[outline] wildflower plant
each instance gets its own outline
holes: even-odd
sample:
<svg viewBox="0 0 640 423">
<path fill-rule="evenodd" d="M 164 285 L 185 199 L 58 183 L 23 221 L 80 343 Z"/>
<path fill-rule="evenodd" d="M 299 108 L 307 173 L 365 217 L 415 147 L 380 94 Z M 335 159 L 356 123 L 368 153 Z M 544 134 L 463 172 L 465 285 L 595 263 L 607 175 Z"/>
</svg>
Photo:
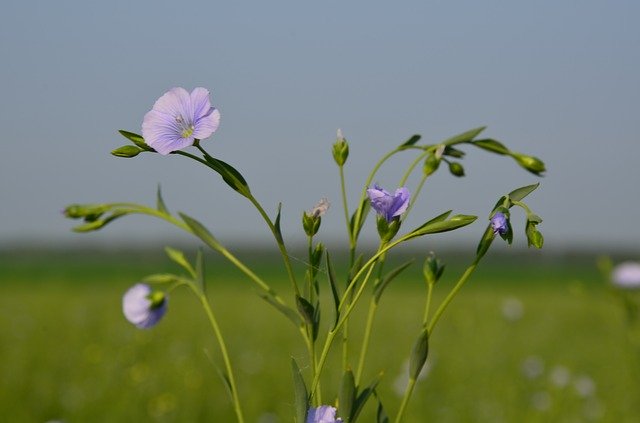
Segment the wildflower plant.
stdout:
<svg viewBox="0 0 640 423">
<path fill-rule="evenodd" d="M 254 195 L 248 182 L 236 168 L 206 151 L 202 141 L 212 135 L 219 125 L 220 113 L 211 103 L 207 89 L 197 88 L 190 93 L 182 88 L 173 88 L 158 99 L 142 121 L 142 135 L 126 131 L 119 132 L 132 143 L 111 151 L 114 156 L 127 158 L 156 153 L 187 158 L 217 173 L 225 184 L 247 200 L 255 209 L 272 234 L 290 284 L 290 292 L 281 294 L 217 240 L 213 233 L 193 216 L 169 211 L 158 188 L 155 207 L 133 203 L 73 204 L 65 209 L 66 217 L 82 221 L 74 230 L 78 232 L 96 231 L 124 216 L 142 214 L 160 219 L 194 236 L 237 268 L 256 286 L 265 302 L 287 318 L 293 331 L 298 333 L 308 353 L 304 363 L 291 359 L 295 397 L 295 422 L 356 422 L 367 402 L 374 402 L 377 422 L 390 421 L 377 388 L 384 381 L 381 375 L 369 381 L 363 380 L 371 336 L 378 306 L 387 286 L 411 264 L 411 261 L 391 270 L 385 267 L 388 255 L 398 246 L 428 235 L 457 230 L 476 222 L 477 216 L 446 211 L 425 220 L 423 224 L 407 230 L 403 223 L 417 201 L 427 179 L 446 164 L 450 173 L 457 177 L 466 176 L 461 161 L 465 155 L 463 148 L 469 147 L 512 158 L 523 168 L 539 177 L 545 170 L 543 162 L 535 157 L 511 151 L 502 143 L 490 138 L 479 138 L 485 127 L 473 129 L 434 144 L 420 144 L 421 135 L 414 135 L 385 154 L 373 167 L 358 196 L 346 191 L 345 170 L 350 152 L 348 143 L 340 130 L 331 151 L 338 168 L 344 217 L 348 241 L 348 266 L 344 274 L 339 274 L 328 250 L 314 238 L 321 228 L 322 218 L 329 208 L 329 202 L 324 198 L 312 210 L 302 212 L 302 229 L 307 238 L 308 250 L 307 267 L 303 278 L 293 269 L 288 248 L 280 228 L 282 204 L 275 205 L 275 215 L 270 214 Z M 526 213 L 525 233 L 529 245 L 541 249 L 544 239 L 536 227 L 543 221 L 522 201 L 539 186 L 535 183 L 503 194 L 488 214 L 487 222 L 471 263 L 439 304 L 433 305 L 433 294 L 446 266 L 433 252 L 424 258 L 423 272 L 426 288 L 424 314 L 412 350 L 408 352 L 408 378 L 400 404 L 396 407 L 394 422 L 401 422 L 429 352 L 429 340 L 444 312 L 481 261 L 498 235 L 510 244 L 514 236 L 510 212 L 515 205 Z M 167 246 L 167 256 L 182 268 L 183 274 L 154 274 L 144 277 L 124 295 L 123 310 L 128 320 L 138 327 L 148 328 L 158 323 L 167 310 L 168 294 L 179 287 L 187 287 L 194 293 L 202 305 L 220 349 L 223 378 L 239 422 L 244 422 L 243 409 L 234 374 L 233 359 L 228 353 L 224 338 L 205 292 L 204 258 L 201 249 L 193 262 L 181 251 Z M 385 183 L 386 189 L 374 182 L 381 167 L 392 157 L 401 154 L 414 155 L 394 189 L 390 180 Z M 348 342 L 355 308 L 368 300 L 369 305 L 364 328 L 352 328 L 363 334 L 361 348 L 352 351 Z M 370 254 L 358 244 L 371 208 L 375 212 L 379 243 L 375 251 Z M 338 350 L 341 356 L 342 380 L 328 380 L 326 374 L 327 358 L 331 350 Z M 407 186 L 410 175 L 420 174 L 419 184 L 412 188 Z M 323 304 L 330 304 L 331 312 L 321 311 Z M 325 392 L 338 392 L 337 397 L 327 397 Z M 321 325 L 321 317 L 329 316 L 329 322 Z M 404 361 L 403 354 L 399 354 L 399 364 Z M 320 303 L 323 296 L 331 301 Z"/>
</svg>

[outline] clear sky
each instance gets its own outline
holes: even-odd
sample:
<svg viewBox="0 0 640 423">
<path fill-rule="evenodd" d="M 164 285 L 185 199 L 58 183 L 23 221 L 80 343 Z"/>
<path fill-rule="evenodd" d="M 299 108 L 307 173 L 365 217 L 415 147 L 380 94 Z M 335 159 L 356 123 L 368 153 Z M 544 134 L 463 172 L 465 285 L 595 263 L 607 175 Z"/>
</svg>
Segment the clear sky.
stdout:
<svg viewBox="0 0 640 423">
<path fill-rule="evenodd" d="M 153 203 L 157 184 L 162 184 L 168 206 L 201 218 L 222 241 L 268 242 L 269 235 L 251 206 L 225 187 L 216 176 L 180 157 L 146 154 L 130 160 L 111 157 L 109 151 L 126 143 L 116 130 L 139 132 L 142 118 L 160 95 L 173 86 L 209 88 L 222 116 L 220 130 L 203 143 L 213 155 L 233 164 L 246 176 L 255 194 L 271 213 L 282 200 L 285 237 L 303 240 L 299 224 L 301 212 L 326 195 L 333 204 L 321 233 L 331 242 L 344 238 L 337 171 L 329 153 L 339 127 L 352 145 L 347 170 L 349 196 L 353 204 L 375 159 L 416 132 L 432 143 L 471 128 L 487 124 L 486 134 L 505 143 L 509 148 L 543 158 L 549 169 L 538 192 L 530 197 L 530 206 L 546 220 L 540 227 L 550 248 L 638 246 L 640 130 L 640 2 L 634 1 L 383 1 L 275 1 L 268 2 L 120 1 L 60 1 L 10 2 L 3 3 L 0 30 L 0 125 L 3 150 L 0 156 L 0 245 L 29 241 L 68 244 L 79 242 L 151 242 L 176 236 L 175 229 L 137 217 L 117 224 L 96 235 L 74 235 L 59 210 L 73 202 L 132 201 Z M 507 159 L 467 148 L 466 178 L 457 179 L 443 172 L 429 181 L 408 225 L 415 225 L 446 209 L 485 217 L 501 193 L 539 180 Z M 401 161 L 394 161 L 376 180 L 391 189 L 397 183 Z M 454 239 L 476 240 L 485 223 L 463 229 Z M 522 215 L 514 213 L 516 230 L 523 231 Z"/>
</svg>

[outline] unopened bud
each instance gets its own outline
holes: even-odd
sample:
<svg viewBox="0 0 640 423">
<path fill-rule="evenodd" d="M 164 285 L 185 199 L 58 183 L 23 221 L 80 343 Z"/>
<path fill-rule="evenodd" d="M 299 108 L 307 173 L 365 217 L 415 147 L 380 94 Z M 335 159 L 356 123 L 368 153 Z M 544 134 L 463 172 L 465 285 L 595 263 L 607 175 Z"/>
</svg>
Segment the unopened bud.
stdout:
<svg viewBox="0 0 640 423">
<path fill-rule="evenodd" d="M 533 173 L 539 176 L 542 173 L 546 171 L 544 163 L 539 159 L 535 157 L 518 154 L 514 154 L 513 156 L 520 166 Z"/>
<path fill-rule="evenodd" d="M 333 145 L 333 151 L 332 151 L 335 162 L 340 166 L 344 165 L 348 157 L 349 153 L 349 146 L 340 129 L 338 129 L 336 142 Z"/>
<path fill-rule="evenodd" d="M 429 154 L 429 155 L 426 159 L 423 167 L 423 171 L 425 176 L 428 176 L 434 173 L 438 168 L 440 164 L 440 159 L 441 158 L 437 157 L 437 151 L 436 154 Z"/>
<path fill-rule="evenodd" d="M 460 163 L 456 162 L 450 162 L 449 165 L 449 169 L 450 173 L 457 177 L 463 177 L 464 175 L 464 169 L 462 165 Z"/>
<path fill-rule="evenodd" d="M 136 146 L 132 145 L 126 145 L 116 149 L 111 152 L 111 154 L 117 157 L 128 158 L 132 158 L 136 156 L 140 153 L 144 151 L 140 148 Z"/>
</svg>

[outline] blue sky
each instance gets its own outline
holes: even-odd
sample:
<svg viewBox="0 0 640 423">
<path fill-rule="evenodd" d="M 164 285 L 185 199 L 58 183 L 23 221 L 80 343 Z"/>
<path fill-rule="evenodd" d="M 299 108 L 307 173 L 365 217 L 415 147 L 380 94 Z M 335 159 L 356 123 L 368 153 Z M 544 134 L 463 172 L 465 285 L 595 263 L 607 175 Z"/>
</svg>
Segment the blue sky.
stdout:
<svg viewBox="0 0 640 423">
<path fill-rule="evenodd" d="M 321 234 L 336 244 L 344 238 L 337 173 L 329 152 L 339 127 L 352 145 L 347 169 L 348 187 L 353 204 L 375 159 L 415 132 L 431 143 L 474 127 L 488 125 L 487 134 L 513 149 L 543 158 L 549 168 L 539 191 L 530 198 L 530 206 L 546 220 L 540 227 L 550 248 L 586 247 L 607 249 L 638 246 L 637 224 L 640 145 L 637 128 L 640 116 L 640 3 L 629 1 L 569 1 L 511 2 L 506 1 L 316 2 L 128 2 L 35 1 L 3 4 L 3 24 L 0 28 L 0 125 L 4 150 L 0 158 L 0 245 L 28 241 L 69 244 L 80 242 L 147 242 L 173 238 L 179 234 L 162 224 L 135 217 L 96 235 L 76 236 L 58 212 L 68 203 L 114 201 L 153 202 L 157 184 L 161 184 L 169 207 L 201 218 L 222 241 L 269 242 L 269 235 L 253 209 L 206 171 L 176 156 L 143 155 L 131 160 L 111 158 L 109 151 L 125 143 L 117 133 L 118 128 L 139 132 L 142 118 L 160 95 L 173 86 L 209 88 L 222 117 L 220 130 L 204 143 L 210 153 L 238 167 L 250 182 L 253 191 L 271 213 L 282 200 L 285 235 L 292 240 L 303 240 L 299 225 L 300 213 L 325 196 L 333 203 Z M 416 224 L 446 209 L 485 217 L 498 196 L 516 187 L 539 181 L 509 160 L 467 148 L 466 178 L 456 179 L 442 172 L 429 181 L 408 225 Z M 402 160 L 392 162 L 376 180 L 393 188 L 401 173 Z M 477 224 L 450 237 L 459 241 L 477 240 L 484 224 Z"/>
</svg>

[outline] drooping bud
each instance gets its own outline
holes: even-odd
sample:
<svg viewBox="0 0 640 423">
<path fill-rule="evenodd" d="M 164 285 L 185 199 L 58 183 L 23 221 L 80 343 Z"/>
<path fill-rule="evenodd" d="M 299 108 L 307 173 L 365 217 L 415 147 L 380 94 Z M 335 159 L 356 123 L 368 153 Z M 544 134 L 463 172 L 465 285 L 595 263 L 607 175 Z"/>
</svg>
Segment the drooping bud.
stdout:
<svg viewBox="0 0 640 423">
<path fill-rule="evenodd" d="M 513 157 L 518 163 L 521 166 L 527 170 L 541 177 L 541 173 L 545 172 L 546 170 L 544 163 L 539 159 L 535 157 L 531 156 L 522 155 L 514 152 Z"/>
<path fill-rule="evenodd" d="M 338 166 L 343 166 L 348 158 L 349 152 L 349 146 L 340 129 L 337 129 L 337 137 L 336 141 L 333 145 L 333 149 L 332 151 L 334 159 Z"/>
<path fill-rule="evenodd" d="M 449 162 L 449 170 L 451 174 L 457 177 L 462 177 L 465 175 L 463 166 L 460 163 L 456 162 Z"/>
</svg>

